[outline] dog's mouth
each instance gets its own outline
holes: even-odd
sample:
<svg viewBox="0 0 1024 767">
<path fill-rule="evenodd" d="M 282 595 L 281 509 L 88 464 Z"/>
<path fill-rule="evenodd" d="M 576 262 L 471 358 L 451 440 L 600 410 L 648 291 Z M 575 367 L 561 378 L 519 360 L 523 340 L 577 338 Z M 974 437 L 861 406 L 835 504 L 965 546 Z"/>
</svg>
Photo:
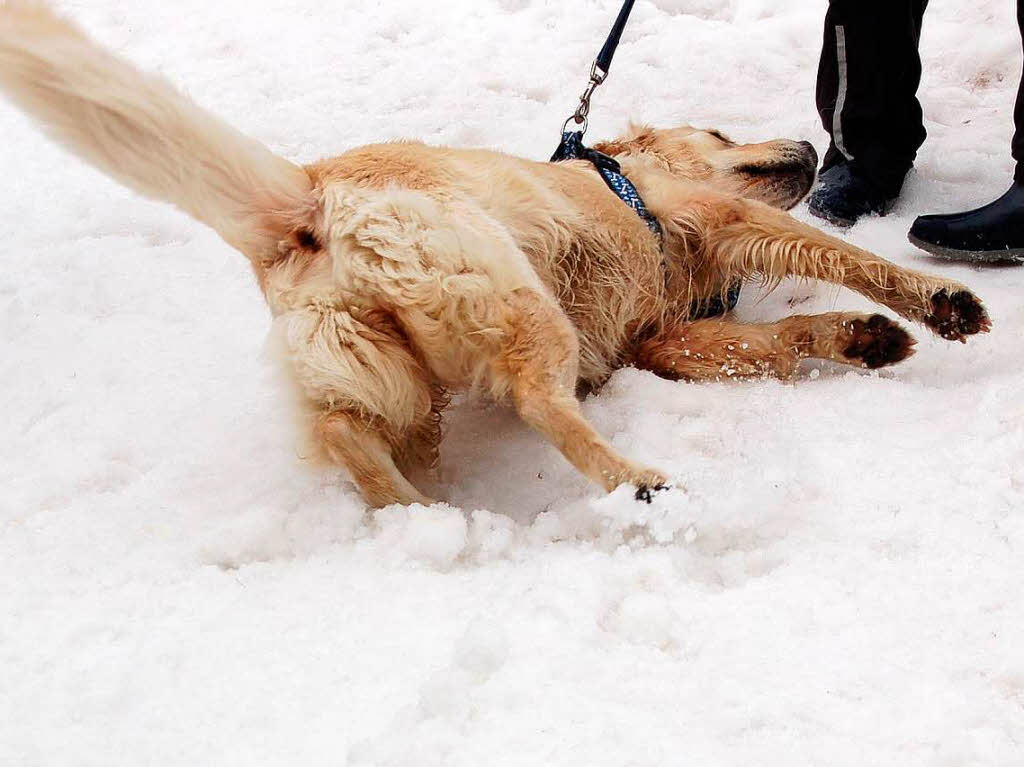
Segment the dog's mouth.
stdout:
<svg viewBox="0 0 1024 767">
<path fill-rule="evenodd" d="M 748 194 L 772 205 L 787 210 L 796 206 L 810 191 L 816 179 L 818 156 L 812 145 L 807 142 L 802 142 L 768 160 L 741 164 L 733 169 L 735 173 L 744 179 Z"/>
<path fill-rule="evenodd" d="M 735 168 L 736 172 L 755 178 L 784 178 L 799 176 L 814 175 L 816 165 L 799 162 L 790 162 L 782 161 L 777 162 L 758 164 L 749 164 L 741 165 Z"/>
<path fill-rule="evenodd" d="M 818 162 L 818 156 L 813 146 L 808 142 L 800 142 L 779 153 L 774 157 L 765 161 L 745 163 L 737 166 L 734 171 L 755 179 L 762 178 L 772 178 L 778 180 L 788 179 L 796 177 L 802 179 L 815 176 Z"/>
</svg>

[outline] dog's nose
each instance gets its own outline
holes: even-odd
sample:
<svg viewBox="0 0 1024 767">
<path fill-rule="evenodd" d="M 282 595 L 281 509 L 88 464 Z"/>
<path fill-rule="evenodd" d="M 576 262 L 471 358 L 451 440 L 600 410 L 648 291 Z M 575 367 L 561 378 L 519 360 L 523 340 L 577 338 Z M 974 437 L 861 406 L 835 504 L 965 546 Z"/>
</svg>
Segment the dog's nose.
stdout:
<svg viewBox="0 0 1024 767">
<path fill-rule="evenodd" d="M 808 153 L 813 160 L 812 161 L 815 166 L 817 166 L 818 160 L 818 155 L 814 145 L 807 141 L 799 142 L 800 146 L 804 148 Z"/>
</svg>

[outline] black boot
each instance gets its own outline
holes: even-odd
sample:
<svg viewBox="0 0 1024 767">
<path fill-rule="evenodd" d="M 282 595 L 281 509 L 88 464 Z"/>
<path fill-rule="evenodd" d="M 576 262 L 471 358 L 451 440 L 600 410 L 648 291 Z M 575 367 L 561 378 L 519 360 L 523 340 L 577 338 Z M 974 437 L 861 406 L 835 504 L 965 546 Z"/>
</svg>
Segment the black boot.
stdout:
<svg viewBox="0 0 1024 767">
<path fill-rule="evenodd" d="M 853 226 L 861 216 L 871 214 L 886 215 L 892 208 L 899 194 L 889 195 L 856 170 L 853 165 L 847 162 L 842 162 L 823 171 L 819 177 L 818 183 L 808 200 L 810 212 L 834 225 L 845 228 Z"/>
<path fill-rule="evenodd" d="M 948 259 L 985 262 L 1011 260 L 1024 262 L 1024 185 L 1015 182 L 1004 195 L 990 204 L 975 210 L 956 214 L 921 216 L 914 222 L 909 235 L 911 243 L 935 256 Z"/>
</svg>

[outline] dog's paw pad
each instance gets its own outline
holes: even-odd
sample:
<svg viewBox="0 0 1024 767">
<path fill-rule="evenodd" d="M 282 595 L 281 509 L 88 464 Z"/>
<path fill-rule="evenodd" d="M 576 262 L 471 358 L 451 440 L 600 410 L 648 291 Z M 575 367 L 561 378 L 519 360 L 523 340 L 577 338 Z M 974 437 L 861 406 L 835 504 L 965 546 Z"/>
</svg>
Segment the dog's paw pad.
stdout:
<svg viewBox="0 0 1024 767">
<path fill-rule="evenodd" d="M 641 486 L 636 490 L 635 499 L 639 502 L 652 504 L 655 496 L 670 489 L 670 485 L 662 484 L 651 486 Z"/>
<path fill-rule="evenodd" d="M 855 320 L 847 326 L 851 336 L 848 346 L 843 351 L 844 356 L 852 361 L 858 361 L 869 369 L 875 369 L 901 362 L 913 354 L 916 341 L 909 333 L 896 323 L 881 315 L 874 315 L 866 320 Z"/>
<path fill-rule="evenodd" d="M 966 337 L 990 331 L 991 322 L 984 306 L 980 300 L 967 290 L 960 290 L 951 295 L 944 289 L 931 296 L 931 313 L 925 316 L 924 321 L 936 333 L 946 340 L 966 342 Z"/>
</svg>

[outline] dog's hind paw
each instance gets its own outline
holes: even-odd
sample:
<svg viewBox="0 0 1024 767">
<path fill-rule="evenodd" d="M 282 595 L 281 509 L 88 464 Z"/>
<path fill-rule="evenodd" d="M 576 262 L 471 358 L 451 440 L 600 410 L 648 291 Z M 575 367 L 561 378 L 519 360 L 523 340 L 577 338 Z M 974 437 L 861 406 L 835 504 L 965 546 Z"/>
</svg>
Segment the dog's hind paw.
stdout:
<svg viewBox="0 0 1024 767">
<path fill-rule="evenodd" d="M 849 324 L 848 329 L 851 335 L 848 345 L 843 351 L 843 355 L 852 362 L 858 362 L 868 369 L 876 369 L 901 362 L 913 354 L 916 341 L 909 333 L 896 323 L 881 315 L 874 315 L 864 320 L 855 320 Z"/>
<path fill-rule="evenodd" d="M 985 308 L 979 299 L 967 290 L 959 290 L 951 295 L 944 289 L 931 296 L 931 312 L 924 317 L 924 321 L 933 331 L 944 339 L 966 343 L 966 336 L 989 332 L 992 323 Z"/>
</svg>

